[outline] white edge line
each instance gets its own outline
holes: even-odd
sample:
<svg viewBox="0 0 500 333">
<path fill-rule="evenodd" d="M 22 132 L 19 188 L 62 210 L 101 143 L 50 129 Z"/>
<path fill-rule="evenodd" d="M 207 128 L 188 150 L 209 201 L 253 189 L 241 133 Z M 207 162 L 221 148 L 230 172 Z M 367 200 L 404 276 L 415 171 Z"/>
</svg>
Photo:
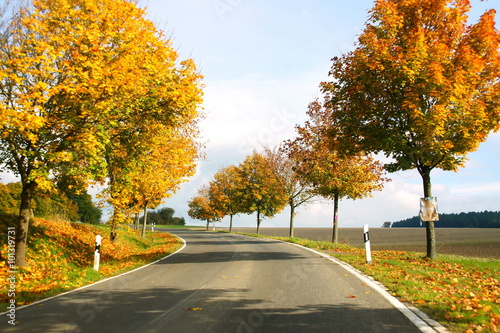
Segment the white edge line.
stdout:
<svg viewBox="0 0 500 333">
<path fill-rule="evenodd" d="M 87 285 L 79 287 L 75 289 L 64 292 L 60 294 L 25 305 L 18 307 L 16 307 L 16 311 L 24 309 L 38 304 L 43 303 L 56 298 L 96 285 L 117 278 L 121 277 L 147 267 L 155 264 L 174 255 L 183 250 L 186 246 L 186 241 L 182 238 L 176 235 L 173 235 L 178 238 L 183 242 L 183 246 L 178 250 L 162 258 L 150 263 L 132 270 L 115 276 L 109 277 Z M 9 311 L 0 313 L 0 317 L 10 312 Z"/>
<path fill-rule="evenodd" d="M 321 256 L 338 264 L 362 281 L 374 289 L 380 294 L 402 313 L 422 332 L 427 333 L 433 333 L 437 332 L 442 333 L 448 333 L 449 331 L 443 326 L 436 321 L 429 318 L 426 314 L 414 307 L 410 308 L 386 291 L 388 290 L 381 284 L 372 279 L 350 265 L 336 258 L 332 257 L 327 254 L 293 243 L 283 242 L 308 250 Z"/>
</svg>

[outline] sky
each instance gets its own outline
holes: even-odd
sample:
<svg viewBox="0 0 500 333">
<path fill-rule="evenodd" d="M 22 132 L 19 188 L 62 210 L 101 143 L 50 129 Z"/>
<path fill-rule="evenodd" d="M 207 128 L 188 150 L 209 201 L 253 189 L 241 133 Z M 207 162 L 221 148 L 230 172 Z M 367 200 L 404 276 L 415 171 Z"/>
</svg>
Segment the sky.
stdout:
<svg viewBox="0 0 500 333">
<path fill-rule="evenodd" d="M 188 201 L 195 195 L 198 188 L 208 183 L 220 168 L 242 162 L 251 151 L 266 145 L 272 147 L 295 137 L 294 125 L 303 123 L 306 118 L 307 105 L 320 95 L 319 82 L 327 80 L 332 58 L 353 49 L 358 34 L 362 31 L 373 4 L 372 0 L 181 0 L 142 0 L 139 5 L 146 6 L 149 18 L 172 39 L 180 59 L 193 58 L 204 76 L 204 107 L 205 118 L 200 124 L 203 139 L 206 144 L 206 159 L 199 163 L 197 174 L 160 207 L 174 207 L 177 216 L 185 217 L 188 224 L 204 224 L 187 217 Z M 476 152 L 469 154 L 467 165 L 456 173 L 437 170 L 432 171 L 433 195 L 438 197 L 439 213 L 454 213 L 489 210 L 500 211 L 500 132 L 491 135 Z M 387 175 L 391 180 L 382 191 L 373 193 L 373 197 L 359 200 L 344 200 L 340 202 L 339 227 L 361 227 L 365 224 L 379 228 L 385 220 L 392 222 L 418 215 L 420 198 L 423 194 L 422 179 L 416 169 Z M 333 205 L 323 200 L 301 207 L 295 221 L 295 227 L 332 227 Z M 496 0 L 483 1 L 472 0 L 473 8 L 470 20 L 475 21 L 482 12 L 489 8 L 500 10 L 500 2 Z M 261 227 L 288 227 L 289 207 L 272 219 L 262 221 Z M 241 215 L 234 218 L 233 225 L 251 227 L 256 226 L 256 215 Z M 217 226 L 229 226 L 227 217 Z M 4 176 L 3 181 L 12 179 Z"/>
</svg>

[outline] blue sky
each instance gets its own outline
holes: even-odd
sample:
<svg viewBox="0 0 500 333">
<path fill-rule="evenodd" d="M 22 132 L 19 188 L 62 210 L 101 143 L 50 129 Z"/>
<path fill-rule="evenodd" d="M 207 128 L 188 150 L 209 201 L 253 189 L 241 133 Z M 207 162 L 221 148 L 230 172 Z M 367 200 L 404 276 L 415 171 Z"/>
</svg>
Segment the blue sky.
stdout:
<svg viewBox="0 0 500 333">
<path fill-rule="evenodd" d="M 353 49 L 356 38 L 363 28 L 374 1 L 368 0 L 347 1 L 343 0 L 142 0 L 139 5 L 146 6 L 149 17 L 171 37 L 181 59 L 194 58 L 205 78 L 204 110 L 207 116 L 200 124 L 205 143 L 207 159 L 200 162 L 197 174 L 163 205 L 174 208 L 177 216 L 184 216 L 190 224 L 200 223 L 187 217 L 187 201 L 196 194 L 197 188 L 211 180 L 216 171 L 225 166 L 242 162 L 251 151 L 265 145 L 274 146 L 295 136 L 294 125 L 304 122 L 308 103 L 319 96 L 319 82 L 328 79 L 331 58 Z M 469 155 L 470 161 L 457 173 L 434 170 L 432 174 L 433 192 L 438 198 L 440 213 L 469 211 L 500 210 L 500 133 L 490 136 L 478 151 Z M 396 221 L 417 215 L 419 211 L 419 199 L 423 194 L 421 177 L 416 170 L 388 174 L 392 181 L 386 185 L 383 191 L 374 193 L 374 198 L 340 201 L 340 227 L 359 227 L 366 223 L 373 227 L 379 227 L 385 221 Z M 296 227 L 331 227 L 333 204 L 318 201 L 300 210 L 296 218 Z M 500 13 L 500 2 L 493 0 L 486 1 L 472 0 L 474 8 L 471 18 L 476 19 L 486 8 L 496 8 Z M 283 213 L 262 223 L 262 227 L 288 227 L 289 212 L 287 207 Z M 243 215 L 234 219 L 234 226 L 255 226 L 255 216 Z M 11 176 L 3 175 L 2 181 L 6 182 L 14 180 Z M 220 225 L 227 226 L 229 222 L 226 217 Z"/>
<path fill-rule="evenodd" d="M 191 57 L 196 61 L 205 77 L 205 107 L 206 118 L 201 124 L 203 136 L 207 143 L 207 160 L 201 162 L 196 176 L 171 198 L 166 200 L 165 205 L 176 209 L 177 214 L 186 216 L 187 202 L 194 195 L 198 187 L 208 182 L 219 168 L 240 162 L 255 148 L 265 145 L 273 146 L 294 136 L 294 125 L 304 121 L 308 103 L 319 96 L 318 84 L 327 78 L 331 58 L 353 49 L 356 37 L 363 28 L 374 1 L 368 0 L 345 1 L 307 0 L 270 1 L 258 0 L 210 0 L 156 1 L 143 1 L 152 20 L 170 35 L 182 58 Z M 469 155 L 471 161 L 457 173 L 436 170 L 432 172 L 433 192 L 438 198 L 440 212 L 445 213 L 468 211 L 500 210 L 500 134 L 493 134 L 477 151 Z M 384 221 L 394 221 L 418 215 L 419 199 L 423 193 L 420 175 L 415 169 L 388 175 L 392 180 L 383 191 L 375 193 L 373 198 L 353 201 L 344 199 L 340 205 L 340 227 L 359 227 L 366 223 L 378 228 Z M 301 209 L 296 219 L 296 227 L 331 227 L 333 205 L 324 202 L 311 204 Z M 500 11 L 500 3 L 492 0 L 486 1 L 473 0 L 471 19 L 475 20 L 486 8 L 495 8 Z M 282 214 L 263 222 L 262 226 L 287 227 L 289 212 L 286 208 Z M 235 226 L 255 226 L 255 215 L 235 217 Z M 227 217 L 220 225 L 229 225 Z"/>
</svg>

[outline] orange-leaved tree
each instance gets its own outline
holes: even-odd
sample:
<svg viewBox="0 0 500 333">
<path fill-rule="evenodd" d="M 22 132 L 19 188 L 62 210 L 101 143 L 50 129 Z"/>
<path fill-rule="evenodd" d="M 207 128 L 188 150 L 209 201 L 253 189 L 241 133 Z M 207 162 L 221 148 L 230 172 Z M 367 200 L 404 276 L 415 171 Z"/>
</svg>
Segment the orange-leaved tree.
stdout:
<svg viewBox="0 0 500 333">
<path fill-rule="evenodd" d="M 196 112 L 185 107 L 192 98 L 191 92 L 197 89 L 196 76 L 187 75 L 193 68 L 192 62 L 188 61 L 176 68 L 176 55 L 169 42 L 145 16 L 145 11 L 137 7 L 135 1 L 119 0 L 34 0 L 29 8 L 22 8 L 3 18 L 9 22 L 1 26 L 0 74 L 0 161 L 7 169 L 20 176 L 23 187 L 16 238 L 16 265 L 24 266 L 32 196 L 37 187 L 51 188 L 53 177 L 62 174 L 76 178 L 83 182 L 90 179 L 104 179 L 107 175 L 105 151 L 115 134 L 114 130 L 126 124 L 131 116 L 139 110 L 157 118 L 161 122 L 168 121 L 173 123 L 187 112 Z"/>
<path fill-rule="evenodd" d="M 383 165 L 366 154 L 360 153 L 349 156 L 343 156 L 336 149 L 336 141 L 332 134 L 335 129 L 330 122 L 333 111 L 328 107 L 329 103 L 322 104 L 317 100 L 309 104 L 308 114 L 309 120 L 305 122 L 304 126 L 296 126 L 298 134 L 296 140 L 286 143 L 290 158 L 294 161 L 294 171 L 301 175 L 301 181 L 313 188 L 313 193 L 334 200 L 334 210 L 332 242 L 338 243 L 338 209 L 339 199 L 343 198 L 358 199 L 370 196 L 373 191 L 381 190 L 385 181 Z"/>
<path fill-rule="evenodd" d="M 211 222 L 220 221 L 220 219 L 224 217 L 224 213 L 218 210 L 218 209 L 210 199 L 209 186 L 203 186 L 198 189 L 196 196 L 192 198 L 188 203 L 189 211 L 188 209 L 188 214 L 191 218 L 199 220 L 206 221 L 206 226 L 208 231 L 210 221 Z"/>
<path fill-rule="evenodd" d="M 465 163 L 467 153 L 476 150 L 491 132 L 499 129 L 500 107 L 500 35 L 495 26 L 495 10 L 489 10 L 482 15 L 477 23 L 468 25 L 468 13 L 471 8 L 470 0 L 432 0 L 424 1 L 402 0 L 381 0 L 376 2 L 354 51 L 334 59 L 330 74 L 332 81 L 322 84 L 323 91 L 329 94 L 333 121 L 340 129 L 336 134 L 343 153 L 353 153 L 358 151 L 383 152 L 394 160 L 385 167 L 391 172 L 416 168 L 422 177 L 424 198 L 432 197 L 430 173 L 435 168 L 455 171 Z M 427 222 L 427 257 L 435 258 L 435 245 L 434 222 Z"/>
</svg>

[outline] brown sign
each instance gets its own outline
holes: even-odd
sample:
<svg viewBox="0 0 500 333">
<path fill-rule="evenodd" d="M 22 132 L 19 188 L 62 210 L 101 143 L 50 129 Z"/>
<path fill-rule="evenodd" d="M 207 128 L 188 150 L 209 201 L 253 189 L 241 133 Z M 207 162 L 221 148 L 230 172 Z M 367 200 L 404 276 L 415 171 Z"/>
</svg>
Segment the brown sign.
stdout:
<svg viewBox="0 0 500 333">
<path fill-rule="evenodd" d="M 428 197 L 426 198 L 421 198 L 420 203 L 420 218 L 421 220 L 426 222 L 435 221 L 439 221 L 439 218 L 437 204 L 437 197 Z"/>
</svg>

